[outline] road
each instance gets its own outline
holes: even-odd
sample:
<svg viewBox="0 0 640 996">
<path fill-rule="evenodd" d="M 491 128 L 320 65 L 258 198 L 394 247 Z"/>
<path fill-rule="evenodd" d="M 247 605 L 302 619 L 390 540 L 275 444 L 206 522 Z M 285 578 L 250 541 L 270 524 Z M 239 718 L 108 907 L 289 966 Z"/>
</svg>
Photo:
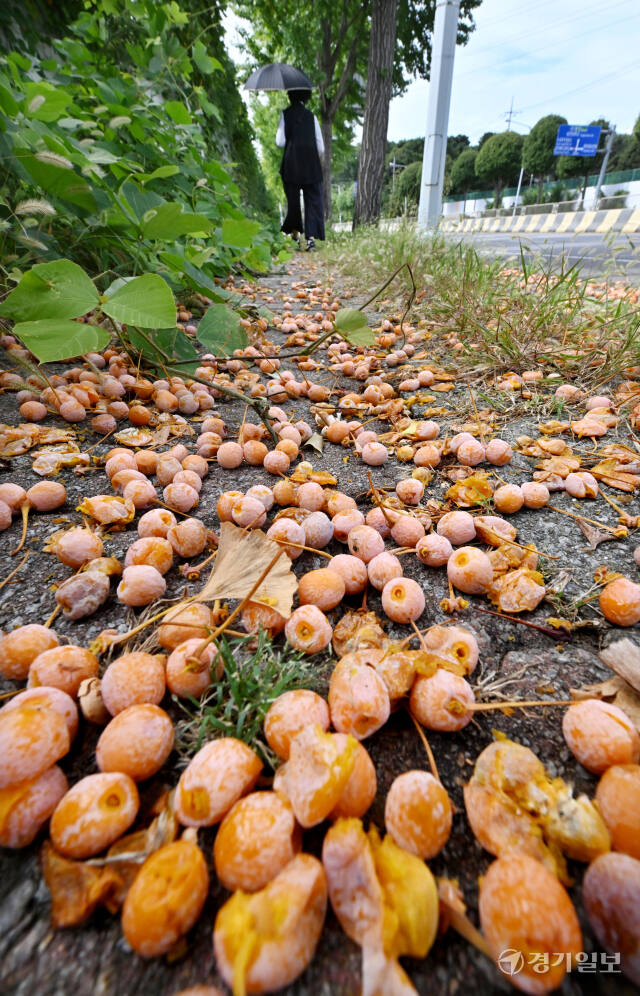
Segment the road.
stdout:
<svg viewBox="0 0 640 996">
<path fill-rule="evenodd" d="M 569 265 L 579 264 L 581 271 L 585 276 L 604 277 L 611 279 L 625 279 L 635 284 L 640 282 L 640 234 L 629 235 L 618 232 L 611 232 L 605 235 L 598 233 L 567 234 L 541 233 L 508 233 L 469 232 L 447 234 L 447 239 L 458 241 L 462 239 L 483 253 L 519 261 L 521 244 L 528 261 L 537 258 L 557 269 L 562 265 L 562 259 Z"/>
</svg>

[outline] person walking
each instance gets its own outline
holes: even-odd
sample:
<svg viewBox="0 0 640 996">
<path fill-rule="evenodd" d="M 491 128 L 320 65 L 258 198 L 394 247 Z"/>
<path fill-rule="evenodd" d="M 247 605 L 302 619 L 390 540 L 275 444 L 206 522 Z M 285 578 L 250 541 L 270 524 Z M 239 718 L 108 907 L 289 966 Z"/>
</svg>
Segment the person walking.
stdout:
<svg viewBox="0 0 640 996">
<path fill-rule="evenodd" d="M 324 153 L 324 145 L 319 125 L 314 115 L 304 106 L 311 96 L 311 90 L 288 90 L 290 106 L 282 112 L 276 135 L 276 145 L 284 149 L 280 171 L 287 203 L 287 213 L 281 228 L 284 233 L 290 234 L 300 248 L 300 234 L 303 229 L 307 242 L 307 251 L 315 250 L 315 239 L 324 240 L 325 236 L 321 157 Z M 304 227 L 300 204 L 300 193 L 302 189 L 304 204 Z"/>
</svg>

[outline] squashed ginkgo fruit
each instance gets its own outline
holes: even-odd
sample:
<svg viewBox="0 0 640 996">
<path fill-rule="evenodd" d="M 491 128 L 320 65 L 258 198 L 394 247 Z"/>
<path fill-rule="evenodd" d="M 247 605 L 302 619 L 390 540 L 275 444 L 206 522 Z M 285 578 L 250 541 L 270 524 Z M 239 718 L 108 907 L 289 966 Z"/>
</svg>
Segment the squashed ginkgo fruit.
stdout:
<svg viewBox="0 0 640 996">
<path fill-rule="evenodd" d="M 126 896 L 122 912 L 122 927 L 125 938 L 134 950 L 144 957 L 154 957 L 165 953 L 194 925 L 201 913 L 209 889 L 209 876 L 206 863 L 199 847 L 189 840 L 179 840 L 168 844 L 153 853 L 143 864 Z"/>
<path fill-rule="evenodd" d="M 327 903 L 326 877 L 321 863 L 309 854 L 299 854 L 261 891 L 251 894 L 236 892 L 220 909 L 216 918 L 213 937 L 215 954 L 219 970 L 235 996 L 273 992 L 293 982 L 309 964 L 315 951 L 324 922 Z"/>
</svg>

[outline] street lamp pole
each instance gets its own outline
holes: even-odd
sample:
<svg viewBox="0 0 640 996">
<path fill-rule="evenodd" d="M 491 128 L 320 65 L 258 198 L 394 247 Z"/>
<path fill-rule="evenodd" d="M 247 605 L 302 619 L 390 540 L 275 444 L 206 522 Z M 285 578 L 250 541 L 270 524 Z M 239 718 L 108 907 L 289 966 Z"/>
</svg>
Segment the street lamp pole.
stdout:
<svg viewBox="0 0 640 996">
<path fill-rule="evenodd" d="M 435 16 L 426 128 L 418 217 L 418 226 L 435 228 L 439 221 L 442 209 L 442 195 L 446 154 L 446 144 L 460 0 L 437 0 Z"/>
<path fill-rule="evenodd" d="M 614 124 L 609 131 L 605 148 L 605 152 L 601 166 L 596 186 L 593 205 L 596 210 L 605 174 L 611 152 L 616 131 L 616 127 Z"/>
</svg>

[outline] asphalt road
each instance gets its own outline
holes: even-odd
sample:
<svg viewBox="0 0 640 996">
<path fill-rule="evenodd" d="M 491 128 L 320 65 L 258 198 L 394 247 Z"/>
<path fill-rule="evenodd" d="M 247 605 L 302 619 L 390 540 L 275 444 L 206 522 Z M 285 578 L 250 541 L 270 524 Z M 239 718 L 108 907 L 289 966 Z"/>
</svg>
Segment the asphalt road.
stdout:
<svg viewBox="0 0 640 996">
<path fill-rule="evenodd" d="M 570 267 L 578 263 L 584 276 L 605 277 L 612 279 L 626 279 L 633 283 L 640 283 L 640 233 L 628 235 L 613 231 L 607 234 L 587 233 L 572 235 L 568 233 L 505 233 L 470 232 L 449 234 L 448 239 L 457 241 L 462 240 L 473 245 L 482 253 L 519 261 L 521 244 L 528 262 L 536 258 L 559 269 L 563 264 Z"/>
</svg>

